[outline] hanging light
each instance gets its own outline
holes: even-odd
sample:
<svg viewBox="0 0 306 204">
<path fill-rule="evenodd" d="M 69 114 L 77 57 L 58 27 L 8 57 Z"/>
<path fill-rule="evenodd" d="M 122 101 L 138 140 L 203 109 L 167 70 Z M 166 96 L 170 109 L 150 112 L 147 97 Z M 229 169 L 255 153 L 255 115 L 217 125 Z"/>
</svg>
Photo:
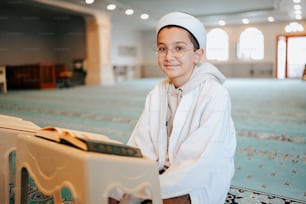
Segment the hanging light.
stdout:
<svg viewBox="0 0 306 204">
<path fill-rule="evenodd" d="M 140 15 L 140 18 L 144 20 L 148 19 L 149 17 L 149 15 L 145 13 L 144 13 Z"/>
<path fill-rule="evenodd" d="M 114 4 L 110 4 L 108 5 L 107 6 L 107 10 L 115 10 L 116 9 L 116 5 Z"/>
<path fill-rule="evenodd" d="M 244 18 L 243 20 L 242 18 L 242 23 L 245 24 L 249 24 L 249 19 Z"/>
<path fill-rule="evenodd" d="M 127 9 L 125 12 L 126 15 L 133 15 L 134 14 L 134 10 L 132 9 Z"/>
<path fill-rule="evenodd" d="M 95 0 L 85 0 L 86 5 L 87 4 L 90 4 L 94 3 Z"/>
<path fill-rule="evenodd" d="M 226 25 L 226 22 L 223 20 L 219 20 L 218 23 L 221 27 L 222 26 Z"/>
<path fill-rule="evenodd" d="M 274 17 L 270 16 L 267 18 L 268 22 L 274 22 Z"/>
<path fill-rule="evenodd" d="M 293 0 L 294 3 L 301 3 L 301 0 Z"/>
</svg>

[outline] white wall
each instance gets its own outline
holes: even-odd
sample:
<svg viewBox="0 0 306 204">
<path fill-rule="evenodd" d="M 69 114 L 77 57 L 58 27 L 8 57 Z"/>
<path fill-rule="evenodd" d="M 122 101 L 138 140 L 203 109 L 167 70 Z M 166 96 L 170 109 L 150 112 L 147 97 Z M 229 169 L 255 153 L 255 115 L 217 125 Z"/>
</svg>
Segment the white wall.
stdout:
<svg viewBox="0 0 306 204">
<path fill-rule="evenodd" d="M 111 61 L 112 65 L 117 67 L 117 69 L 121 69 L 117 72 L 126 72 L 124 73 L 117 73 L 117 75 L 127 75 L 124 77 L 131 78 L 139 78 L 141 75 L 141 66 L 143 62 L 143 52 L 142 39 L 141 32 L 133 30 L 127 26 L 123 25 L 113 24 L 112 26 Z M 128 50 L 131 48 L 133 50 Z M 125 76 L 120 76 L 123 77 Z"/>
<path fill-rule="evenodd" d="M 63 18 L 57 18 L 55 13 L 53 17 L 45 18 L 31 13 L 31 11 L 18 11 L 6 9 L 0 7 L 1 18 L 0 29 L 0 65 L 19 65 L 36 63 L 49 64 L 66 64 L 67 68 L 71 68 L 73 59 L 81 59 L 85 58 L 85 46 L 84 21 L 82 17 L 63 14 Z"/>
</svg>

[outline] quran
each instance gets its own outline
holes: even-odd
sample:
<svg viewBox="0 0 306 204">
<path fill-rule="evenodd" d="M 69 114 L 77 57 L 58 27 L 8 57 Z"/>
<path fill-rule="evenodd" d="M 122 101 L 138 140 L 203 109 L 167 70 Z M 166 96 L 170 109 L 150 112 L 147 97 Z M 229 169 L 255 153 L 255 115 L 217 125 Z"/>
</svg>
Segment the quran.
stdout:
<svg viewBox="0 0 306 204">
<path fill-rule="evenodd" d="M 78 131 L 59 128 L 57 127 L 50 126 L 39 129 L 35 134 L 35 136 L 66 145 L 72 146 L 85 151 L 116 155 L 122 156 L 137 157 L 143 157 L 140 149 L 120 143 L 119 141 L 113 140 L 103 135 L 101 135 L 90 133 Z"/>
</svg>

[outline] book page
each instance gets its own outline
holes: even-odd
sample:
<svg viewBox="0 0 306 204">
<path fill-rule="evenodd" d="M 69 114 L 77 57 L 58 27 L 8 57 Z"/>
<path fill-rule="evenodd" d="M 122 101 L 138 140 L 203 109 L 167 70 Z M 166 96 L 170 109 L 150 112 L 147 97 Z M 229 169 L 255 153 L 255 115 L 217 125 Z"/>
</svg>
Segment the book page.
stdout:
<svg viewBox="0 0 306 204">
<path fill-rule="evenodd" d="M 60 136 L 62 133 L 62 129 L 51 126 L 47 126 L 49 127 L 45 127 L 38 130 L 35 134 L 35 136 L 41 137 L 47 139 L 58 142 L 60 142 L 61 138 L 60 140 Z"/>
<path fill-rule="evenodd" d="M 78 134 L 75 133 L 69 130 L 63 130 L 60 136 L 60 143 L 69 144 L 79 148 L 86 151 L 88 150 L 87 145 L 82 141 L 78 135 Z"/>
<path fill-rule="evenodd" d="M 109 137 L 99 134 L 91 133 L 82 131 L 74 130 L 63 128 L 51 126 L 46 126 L 48 127 L 41 128 L 36 134 L 36 136 L 44 137 L 44 138 L 53 140 L 59 142 L 60 142 L 60 138 L 64 137 L 62 136 L 63 134 L 66 140 L 70 139 L 66 136 L 70 135 L 70 137 L 75 137 L 86 140 L 91 140 L 103 142 L 108 142 L 110 143 L 123 144 L 119 141 L 110 139 Z M 65 132 L 65 134 L 62 133 Z"/>
</svg>

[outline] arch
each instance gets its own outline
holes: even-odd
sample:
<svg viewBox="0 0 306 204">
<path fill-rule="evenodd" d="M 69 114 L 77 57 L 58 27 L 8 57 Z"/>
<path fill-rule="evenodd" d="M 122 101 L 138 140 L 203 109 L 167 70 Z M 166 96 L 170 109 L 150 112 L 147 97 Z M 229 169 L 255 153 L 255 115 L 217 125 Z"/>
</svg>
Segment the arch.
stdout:
<svg viewBox="0 0 306 204">
<path fill-rule="evenodd" d="M 206 58 L 209 60 L 219 60 L 221 61 L 228 60 L 229 56 L 229 43 L 228 34 L 223 30 L 219 28 L 214 28 L 216 29 L 213 29 L 207 33 L 206 53 Z"/>
<path fill-rule="evenodd" d="M 245 60 L 260 60 L 264 58 L 264 36 L 262 32 L 258 29 L 254 27 L 249 27 L 244 30 L 240 35 L 237 47 L 238 47 L 237 51 L 237 55 L 238 59 Z"/>
</svg>

